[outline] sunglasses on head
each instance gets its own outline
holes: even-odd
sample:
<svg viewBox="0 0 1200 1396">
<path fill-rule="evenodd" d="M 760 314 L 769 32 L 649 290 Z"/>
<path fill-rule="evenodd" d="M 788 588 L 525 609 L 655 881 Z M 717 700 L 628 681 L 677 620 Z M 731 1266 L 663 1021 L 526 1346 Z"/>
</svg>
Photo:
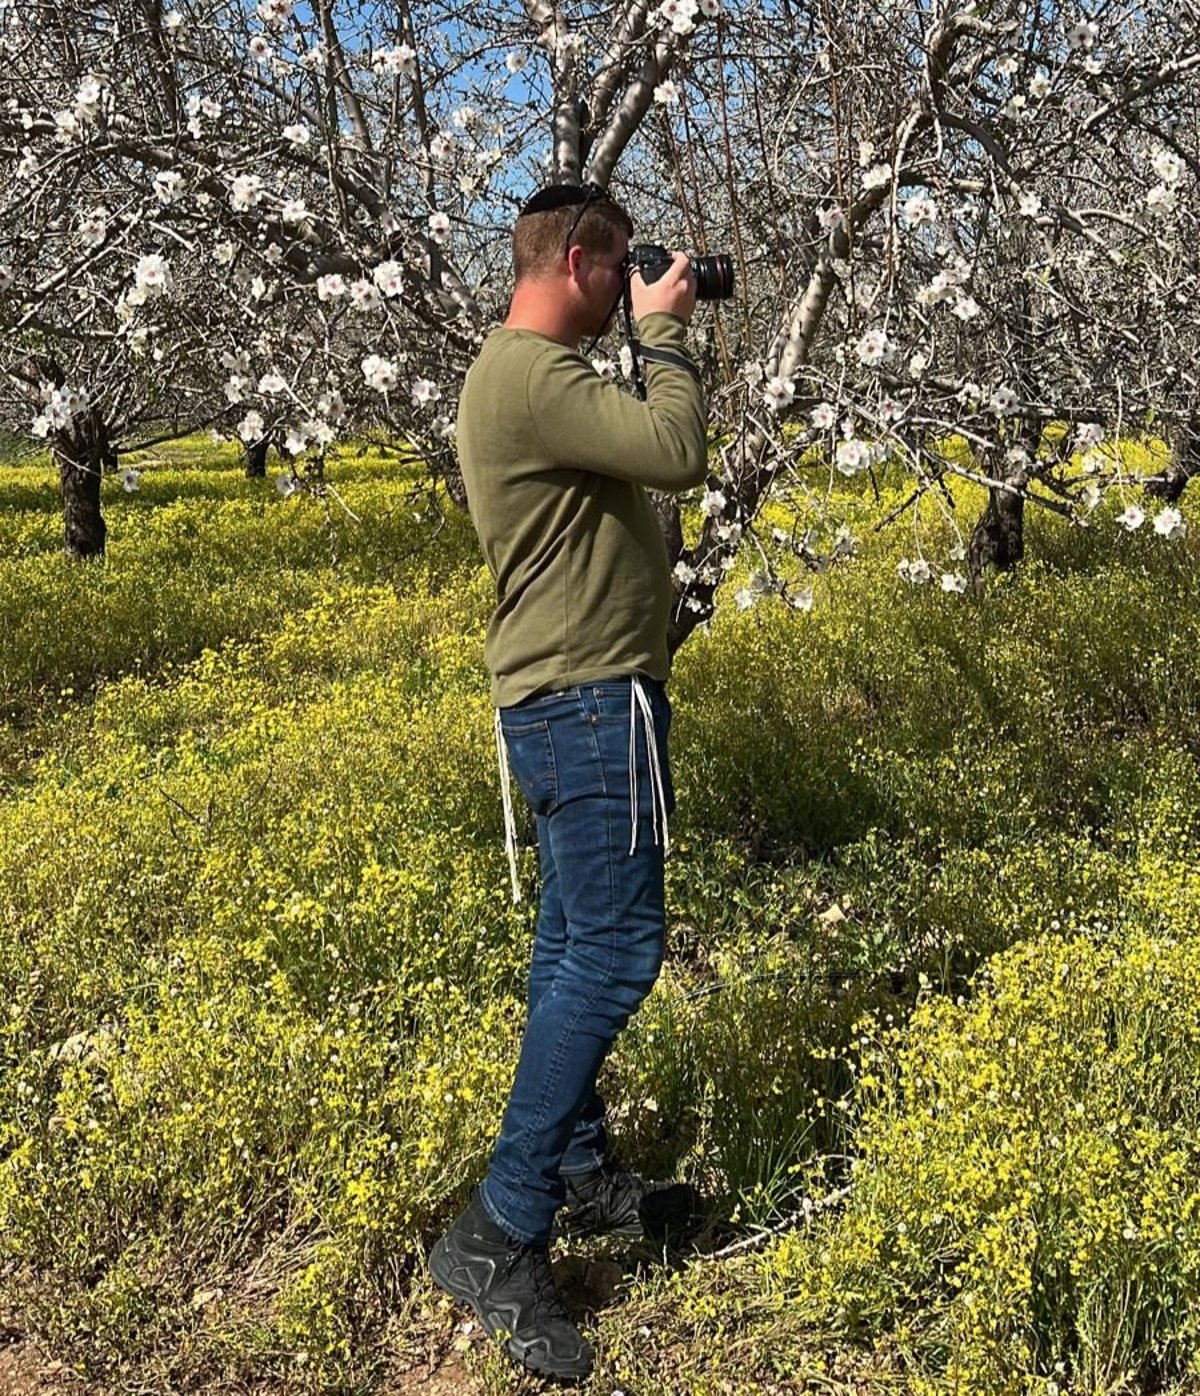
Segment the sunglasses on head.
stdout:
<svg viewBox="0 0 1200 1396">
<path fill-rule="evenodd" d="M 587 183 L 578 186 L 566 184 L 552 185 L 538 191 L 527 200 L 520 210 L 519 217 L 577 205 L 575 214 L 568 229 L 564 245 L 564 256 L 569 252 L 573 237 L 583 216 L 590 207 L 610 199 L 607 190 L 594 183 Z"/>
</svg>

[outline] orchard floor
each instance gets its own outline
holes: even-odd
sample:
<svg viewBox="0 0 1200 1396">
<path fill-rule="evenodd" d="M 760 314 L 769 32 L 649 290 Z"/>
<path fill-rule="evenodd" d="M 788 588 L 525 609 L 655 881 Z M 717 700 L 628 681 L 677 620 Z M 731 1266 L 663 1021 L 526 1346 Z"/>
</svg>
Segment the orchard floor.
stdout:
<svg viewBox="0 0 1200 1396">
<path fill-rule="evenodd" d="M 474 1372 L 493 1350 L 478 1322 L 439 1294 L 434 1296 L 431 1308 L 405 1333 L 404 1354 L 398 1354 L 374 1389 L 375 1396 L 488 1396 L 495 1386 Z M 140 1387 L 127 1373 L 115 1388 L 81 1379 L 67 1364 L 48 1355 L 23 1330 L 18 1316 L 0 1309 L 0 1396 L 107 1396 L 111 1389 L 127 1393 Z M 593 1313 L 612 1302 L 627 1268 L 616 1260 L 567 1255 L 553 1261 L 555 1274 L 570 1310 L 577 1315 Z M 193 1388 L 194 1396 L 284 1396 L 295 1389 L 284 1383 L 261 1382 L 249 1387 L 222 1385 Z M 544 1391 L 547 1385 L 530 1376 L 514 1386 L 513 1396 Z M 156 1388 L 144 1385 L 146 1393 Z"/>
</svg>

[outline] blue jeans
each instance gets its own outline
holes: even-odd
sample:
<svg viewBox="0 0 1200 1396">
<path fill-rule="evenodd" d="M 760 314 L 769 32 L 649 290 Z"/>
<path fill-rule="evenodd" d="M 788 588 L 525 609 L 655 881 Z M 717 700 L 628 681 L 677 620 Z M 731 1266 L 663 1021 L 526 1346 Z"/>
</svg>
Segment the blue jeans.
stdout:
<svg viewBox="0 0 1200 1396">
<path fill-rule="evenodd" d="M 484 1208 L 509 1237 L 534 1244 L 546 1240 L 565 1193 L 564 1176 L 593 1171 L 605 1158 L 604 1106 L 596 1091 L 596 1077 L 615 1037 L 652 988 L 662 964 L 665 926 L 663 829 L 654 832 L 654 779 L 642 716 L 637 714 L 632 750 L 637 772 L 638 844 L 631 854 L 630 742 L 631 677 L 592 683 L 529 699 L 499 712 L 512 771 L 537 820 L 542 890 L 529 979 L 527 1023 L 510 1098 L 481 1192 Z M 671 711 L 663 684 L 643 677 L 640 682 L 649 701 L 667 812 L 674 806 L 666 748 Z"/>
</svg>

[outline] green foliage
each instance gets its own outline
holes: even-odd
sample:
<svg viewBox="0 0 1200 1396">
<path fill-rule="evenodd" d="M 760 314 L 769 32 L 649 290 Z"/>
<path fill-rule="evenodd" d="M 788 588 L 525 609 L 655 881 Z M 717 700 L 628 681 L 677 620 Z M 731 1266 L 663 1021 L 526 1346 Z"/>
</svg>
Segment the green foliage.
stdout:
<svg viewBox="0 0 1200 1396">
<path fill-rule="evenodd" d="M 769 1223 L 844 1185 L 851 1194 L 761 1256 L 653 1277 L 601 1323 L 606 1362 L 594 1390 L 764 1391 L 774 1382 L 879 1380 L 879 1389 L 1106 1392 L 1192 1372 L 1192 1135 L 1200 777 L 1191 553 L 1158 539 L 1038 526 L 1037 562 L 972 599 L 910 588 L 895 577 L 899 540 L 865 531 L 875 502 L 859 483 L 844 503 L 864 541 L 859 563 L 816 578 L 813 611 L 723 608 L 676 661 L 669 964 L 611 1063 L 606 1089 L 626 1156 L 698 1182 L 727 1217 Z M 510 903 L 481 639 L 492 599 L 466 523 L 386 460 L 351 456 L 330 466 L 337 499 L 288 499 L 197 452 L 146 466 L 139 494 L 110 501 L 111 550 L 102 569 L 62 563 L 48 475 L 33 465 L 0 471 L 0 641 L 5 705 L 20 712 L 0 750 L 0 1262 L 31 1323 L 98 1375 L 125 1367 L 168 1388 L 274 1377 L 308 1390 L 369 1383 L 390 1312 L 413 1301 L 422 1252 L 482 1168 L 513 1065 L 533 907 Z"/>
</svg>

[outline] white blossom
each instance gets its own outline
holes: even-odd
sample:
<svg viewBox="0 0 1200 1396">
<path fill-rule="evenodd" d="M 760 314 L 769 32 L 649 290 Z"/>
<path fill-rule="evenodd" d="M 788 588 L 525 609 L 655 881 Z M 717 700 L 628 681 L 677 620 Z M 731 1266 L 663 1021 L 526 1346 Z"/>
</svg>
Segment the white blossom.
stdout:
<svg viewBox="0 0 1200 1396">
<path fill-rule="evenodd" d="M 1075 434 L 1075 446 L 1077 450 L 1086 451 L 1100 445 L 1103 440 L 1104 430 L 1101 424 L 1096 422 L 1085 422 L 1078 425 Z"/>
<path fill-rule="evenodd" d="M 929 226 L 935 223 L 938 217 L 938 210 L 936 202 L 930 197 L 918 195 L 907 199 L 902 208 L 902 216 L 909 226 L 916 227 Z"/>
<path fill-rule="evenodd" d="M 255 33 L 250 39 L 247 45 L 247 50 L 254 59 L 261 64 L 269 62 L 273 55 L 272 47 L 264 35 Z"/>
<path fill-rule="evenodd" d="M 814 427 L 819 430 L 831 430 L 836 423 L 836 412 L 833 406 L 827 402 L 820 402 L 811 410 L 810 419 Z"/>
<path fill-rule="evenodd" d="M 967 588 L 967 578 L 961 573 L 942 572 L 940 579 L 941 588 L 943 592 L 960 594 L 965 592 Z"/>
<path fill-rule="evenodd" d="M 898 575 L 905 581 L 915 585 L 919 585 L 929 582 L 932 578 L 933 573 L 929 563 L 923 558 L 913 559 L 901 558 L 898 564 Z"/>
<path fill-rule="evenodd" d="M 844 211 L 836 205 L 830 205 L 821 208 L 817 212 L 818 222 L 823 229 L 830 231 L 842 226 L 845 221 Z"/>
<path fill-rule="evenodd" d="M 230 194 L 230 204 L 235 211 L 244 212 L 258 205 L 262 197 L 262 180 L 258 175 L 250 173 L 236 176 L 232 182 Z"/>
<path fill-rule="evenodd" d="M 1151 213 L 1157 216 L 1165 215 L 1174 211 L 1178 202 L 1178 196 L 1175 188 L 1164 184 L 1158 184 L 1149 191 L 1146 197 L 1146 206 Z"/>
<path fill-rule="evenodd" d="M 440 389 L 436 383 L 430 380 L 422 378 L 418 378 L 413 382 L 411 391 L 413 404 L 419 406 L 426 405 L 440 399 L 441 395 Z"/>
<path fill-rule="evenodd" d="M 362 312 L 369 312 L 379 307 L 383 301 L 378 289 L 369 281 L 365 279 L 357 279 L 350 284 L 349 291 L 351 303 L 356 310 Z"/>
<path fill-rule="evenodd" d="M 997 71 L 1001 76 L 1008 77 L 1015 75 L 1019 68 L 1019 63 L 1016 57 L 1010 53 L 1005 53 L 998 59 L 996 65 Z"/>
<path fill-rule="evenodd" d="M 234 259 L 235 249 L 233 242 L 223 241 L 215 245 L 212 250 L 212 260 L 219 265 L 230 265 Z"/>
<path fill-rule="evenodd" d="M 100 206 L 87 214 L 81 222 L 78 228 L 79 235 L 85 244 L 90 247 L 100 246 L 105 240 L 107 233 L 107 210 Z"/>
<path fill-rule="evenodd" d="M 274 369 L 259 377 L 258 391 L 265 395 L 276 395 L 286 391 L 288 385 L 286 379 Z"/>
<path fill-rule="evenodd" d="M 891 165 L 886 163 L 881 163 L 871 166 L 864 174 L 862 180 L 863 188 L 867 190 L 884 187 L 891 182 L 893 173 Z"/>
<path fill-rule="evenodd" d="M 990 411 L 997 417 L 1010 416 L 1018 410 L 1019 401 L 1017 394 L 1009 386 L 1001 385 L 992 393 L 988 403 Z"/>
<path fill-rule="evenodd" d="M 1181 160 L 1174 152 L 1167 150 L 1160 150 L 1153 158 L 1152 165 L 1154 172 L 1165 185 L 1173 185 L 1178 182 L 1181 177 L 1183 168 Z"/>
<path fill-rule="evenodd" d="M 294 7 L 293 0 L 261 0 L 257 7 L 256 12 L 260 20 L 273 27 L 280 27 L 291 17 Z"/>
<path fill-rule="evenodd" d="M 147 254 L 140 258 L 135 268 L 135 285 L 143 290 L 147 296 L 159 296 L 171 291 L 172 281 L 170 268 L 164 257 L 159 254 Z"/>
<path fill-rule="evenodd" d="M 1178 540 L 1186 536 L 1187 526 L 1180 511 L 1172 507 L 1164 507 L 1154 517 L 1153 526 L 1156 533 L 1170 540 Z"/>
<path fill-rule="evenodd" d="M 959 294 L 951 311 L 956 317 L 965 322 L 976 318 L 980 312 L 980 307 L 972 296 L 965 294 Z"/>
<path fill-rule="evenodd" d="M 1035 74 L 1030 80 L 1028 87 L 1028 94 L 1036 100 L 1041 100 L 1048 96 L 1052 87 L 1050 79 L 1045 74 Z"/>
<path fill-rule="evenodd" d="M 318 277 L 316 287 L 319 300 L 324 301 L 339 299 L 347 294 L 347 287 L 343 277 L 335 272 Z"/>
<path fill-rule="evenodd" d="M 877 366 L 890 357 L 893 351 L 885 331 L 881 329 L 873 329 L 864 334 L 858 342 L 856 350 L 860 362 L 868 366 Z"/>
<path fill-rule="evenodd" d="M 277 476 L 275 484 L 276 490 L 281 498 L 287 498 L 296 493 L 299 487 L 295 476 L 288 471 Z"/>
<path fill-rule="evenodd" d="M 75 114 L 77 118 L 92 120 L 98 115 L 103 95 L 102 83 L 96 78 L 92 77 L 84 80 L 77 91 L 75 101 Z"/>
<path fill-rule="evenodd" d="M 171 170 L 159 171 L 154 177 L 153 186 L 155 196 L 165 205 L 169 205 L 177 201 L 182 195 L 186 187 L 185 179 L 179 172 Z"/>
<path fill-rule="evenodd" d="M 175 9 L 166 13 L 162 19 L 162 27 L 169 34 L 173 35 L 178 33 L 183 29 L 185 21 L 183 14 Z"/>
<path fill-rule="evenodd" d="M 1040 212 L 1042 206 L 1040 196 L 1034 191 L 1023 191 L 1020 195 L 1018 203 L 1018 212 L 1025 217 L 1036 217 Z"/>
<path fill-rule="evenodd" d="M 393 48 L 376 53 L 374 60 L 374 66 L 377 72 L 414 77 L 416 73 L 416 52 L 406 44 L 401 44 Z"/>
<path fill-rule="evenodd" d="M 318 70 L 323 66 L 325 58 L 324 48 L 319 43 L 315 43 L 304 52 L 299 59 L 300 65 L 310 72 Z"/>
<path fill-rule="evenodd" d="M 742 525 L 736 521 L 722 521 L 714 528 L 717 539 L 731 548 L 736 548 L 741 539 L 743 531 Z M 732 557 L 725 559 L 725 565 L 732 565 Z"/>
<path fill-rule="evenodd" d="M 1130 532 L 1137 530 L 1145 522 L 1145 515 L 1143 510 L 1135 504 L 1130 504 L 1117 518 L 1116 522 Z"/>
<path fill-rule="evenodd" d="M 77 117 L 73 111 L 61 111 L 55 115 L 54 119 L 56 131 L 56 139 L 59 144 L 68 145 L 80 137 L 80 125 Z"/>
<path fill-rule="evenodd" d="M 285 225 L 294 226 L 304 221 L 308 216 L 308 211 L 305 202 L 302 198 L 289 198 L 281 204 L 280 215 Z"/>
<path fill-rule="evenodd" d="M 308 126 L 302 122 L 297 122 L 284 127 L 281 133 L 283 139 L 302 147 L 310 142 L 311 134 Z"/>
<path fill-rule="evenodd" d="M 451 155 L 454 149 L 454 142 L 451 137 L 443 133 L 439 133 L 431 138 L 429 145 L 430 155 L 436 160 L 445 160 Z"/>
<path fill-rule="evenodd" d="M 346 406 L 342 393 L 335 388 L 329 390 L 318 399 L 317 409 L 321 416 L 335 423 L 340 423 L 346 417 Z"/>
<path fill-rule="evenodd" d="M 428 226 L 430 234 L 434 241 L 439 244 L 444 243 L 450 229 L 450 221 L 448 215 L 439 211 L 430 214 L 428 218 Z"/>
<path fill-rule="evenodd" d="M 237 430 L 241 439 L 248 444 L 261 440 L 264 436 L 265 424 L 262 415 L 256 410 L 250 410 L 238 425 Z"/>
<path fill-rule="evenodd" d="M 763 391 L 763 398 L 765 405 L 773 411 L 777 411 L 791 404 L 795 394 L 795 380 L 774 376 L 765 384 Z"/>
<path fill-rule="evenodd" d="M 306 450 L 308 445 L 308 435 L 302 428 L 291 426 L 287 430 L 283 444 L 283 449 L 290 455 L 295 456 L 300 454 Z"/>
<path fill-rule="evenodd" d="M 386 298 L 393 298 L 401 294 L 403 287 L 403 272 L 401 266 L 393 260 L 388 260 L 376 266 L 373 271 L 372 276 L 375 285 Z"/>
<path fill-rule="evenodd" d="M 132 467 L 127 467 L 120 472 L 120 478 L 123 490 L 128 493 L 136 492 L 139 488 L 140 472 Z"/>
<path fill-rule="evenodd" d="M 868 468 L 871 463 L 872 451 L 869 444 L 857 438 L 852 437 L 841 441 L 837 444 L 835 455 L 835 464 L 838 471 L 847 476 L 852 476 Z"/>
<path fill-rule="evenodd" d="M 728 502 L 725 494 L 719 490 L 706 490 L 700 500 L 699 505 L 701 513 L 710 518 L 721 516 Z"/>
<path fill-rule="evenodd" d="M 1102 500 L 1102 491 L 1098 483 L 1093 480 L 1087 482 L 1080 493 L 1080 501 L 1088 511 L 1094 510 Z"/>
<path fill-rule="evenodd" d="M 505 66 L 509 74 L 514 75 L 522 70 L 526 63 L 526 55 L 518 51 L 510 51 L 505 58 Z"/>
<path fill-rule="evenodd" d="M 695 581 L 696 577 L 695 569 L 681 559 L 676 563 L 672 574 L 675 580 L 685 587 Z"/>
<path fill-rule="evenodd" d="M 813 606 L 814 594 L 810 585 L 787 591 L 786 600 L 793 609 L 803 612 L 810 612 Z"/>
<path fill-rule="evenodd" d="M 668 79 L 654 88 L 653 97 L 655 102 L 661 104 L 675 104 L 679 99 L 679 91 L 677 85 L 672 81 Z"/>
<path fill-rule="evenodd" d="M 1089 50 L 1094 46 L 1099 34 L 1098 26 L 1093 21 L 1081 20 L 1067 30 L 1067 39 L 1071 48 Z"/>
<path fill-rule="evenodd" d="M 396 364 L 375 353 L 362 359 L 361 370 L 367 385 L 379 392 L 386 393 L 396 386 L 398 379 Z"/>
</svg>

